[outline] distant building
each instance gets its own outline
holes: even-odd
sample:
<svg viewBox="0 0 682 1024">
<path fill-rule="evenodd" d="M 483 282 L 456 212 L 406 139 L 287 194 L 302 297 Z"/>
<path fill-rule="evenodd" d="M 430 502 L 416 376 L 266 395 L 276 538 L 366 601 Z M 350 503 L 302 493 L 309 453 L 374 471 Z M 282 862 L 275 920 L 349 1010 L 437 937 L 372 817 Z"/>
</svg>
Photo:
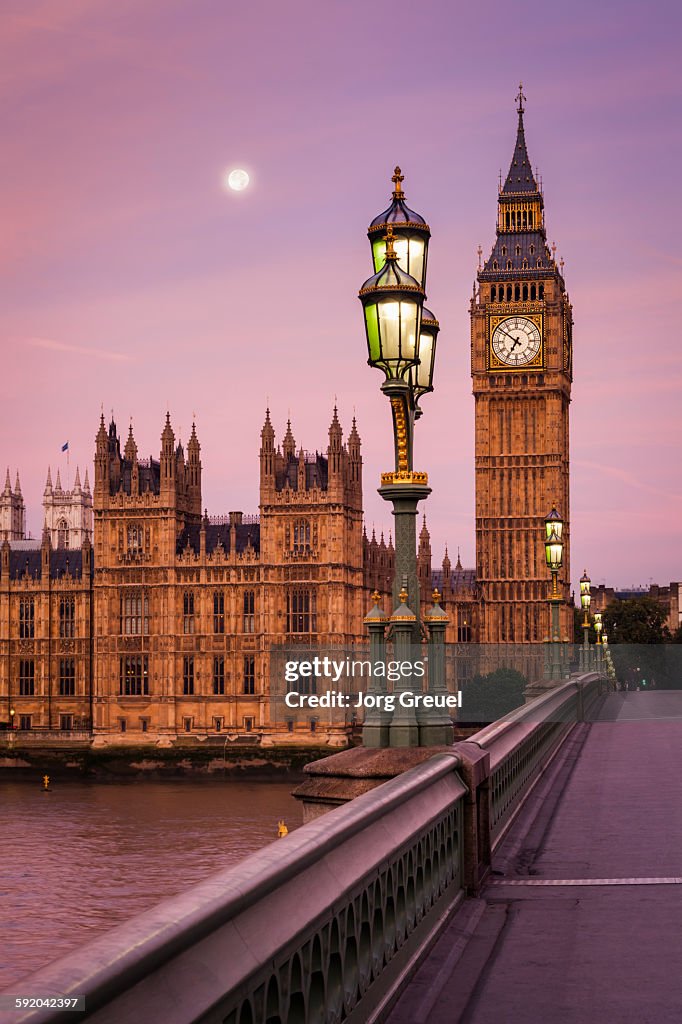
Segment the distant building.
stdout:
<svg viewBox="0 0 682 1024">
<path fill-rule="evenodd" d="M 666 586 L 652 584 L 647 588 L 643 586 L 629 589 L 617 589 L 601 584 L 597 586 L 592 585 L 591 592 L 591 612 L 603 612 L 609 604 L 615 601 L 619 601 L 645 597 L 651 598 L 659 603 L 666 613 L 666 624 L 672 634 L 682 625 L 682 582 L 672 582 Z"/>
<path fill-rule="evenodd" d="M 61 483 L 60 474 L 58 470 L 55 486 L 52 485 L 51 472 L 49 468 L 43 497 L 44 523 L 48 531 L 52 547 L 56 549 L 76 549 L 82 546 L 86 538 L 92 543 L 93 535 L 93 504 L 87 469 L 85 474 L 84 485 L 81 487 L 80 474 L 77 466 L 73 490 L 63 490 Z"/>
</svg>

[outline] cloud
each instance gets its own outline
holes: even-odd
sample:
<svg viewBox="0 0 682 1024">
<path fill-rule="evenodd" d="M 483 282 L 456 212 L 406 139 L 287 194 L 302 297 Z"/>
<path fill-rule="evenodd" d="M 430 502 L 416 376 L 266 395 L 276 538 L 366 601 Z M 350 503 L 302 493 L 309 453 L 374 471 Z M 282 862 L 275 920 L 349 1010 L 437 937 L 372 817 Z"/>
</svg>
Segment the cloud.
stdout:
<svg viewBox="0 0 682 1024">
<path fill-rule="evenodd" d="M 682 501 L 682 495 L 671 491 L 652 486 L 641 480 L 632 473 L 614 466 L 580 459 L 572 459 L 573 466 L 577 466 L 598 471 L 600 473 L 622 482 L 629 486 L 644 492 L 663 497 L 675 501 Z"/>
<path fill-rule="evenodd" d="M 107 361 L 120 362 L 125 362 L 130 361 L 131 357 L 127 354 L 75 345 L 47 338 L 29 338 L 24 340 L 31 346 L 58 352 L 73 354 Z"/>
</svg>

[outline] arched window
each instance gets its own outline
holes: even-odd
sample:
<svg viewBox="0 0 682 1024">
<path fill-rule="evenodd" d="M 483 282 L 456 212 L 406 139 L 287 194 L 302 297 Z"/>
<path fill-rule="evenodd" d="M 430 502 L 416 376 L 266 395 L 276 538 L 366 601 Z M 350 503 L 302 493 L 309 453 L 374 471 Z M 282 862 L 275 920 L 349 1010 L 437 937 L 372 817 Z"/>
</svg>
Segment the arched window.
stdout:
<svg viewBox="0 0 682 1024">
<path fill-rule="evenodd" d="M 59 632 L 60 638 L 73 638 L 75 635 L 75 598 L 71 597 L 62 597 L 60 601 L 59 611 L 60 615 Z"/>
<path fill-rule="evenodd" d="M 495 260 L 493 262 L 493 269 L 497 270 L 498 268 L 498 262 L 499 261 Z"/>
<path fill-rule="evenodd" d="M 514 290 L 514 297 L 515 301 L 519 301 L 520 299 L 520 285 L 516 283 Z"/>
<path fill-rule="evenodd" d="M 316 591 L 306 588 L 295 588 L 287 593 L 286 604 L 286 625 L 287 633 L 304 633 L 317 632 L 316 607 Z"/>
<path fill-rule="evenodd" d="M 535 300 L 536 298 L 536 285 L 532 283 L 530 291 L 530 295 L 531 301 Z"/>
<path fill-rule="evenodd" d="M 538 258 L 537 263 L 537 267 L 542 267 L 542 259 L 540 258 Z"/>
<path fill-rule="evenodd" d="M 251 590 L 243 592 L 243 633 L 251 633 L 255 632 L 255 592 Z"/>
<path fill-rule="evenodd" d="M 194 634 L 195 630 L 195 607 L 194 594 L 191 592 L 185 592 L 183 595 L 183 634 Z"/>
<path fill-rule="evenodd" d="M 34 631 L 35 613 L 34 600 L 31 596 L 30 598 L 21 598 L 19 606 L 19 635 L 21 639 L 30 639 L 34 638 Z"/>
<path fill-rule="evenodd" d="M 524 301 L 528 301 L 528 285 L 524 283 L 523 288 L 522 297 Z"/>
<path fill-rule="evenodd" d="M 311 533 L 310 526 L 310 521 L 306 519 L 299 519 L 294 522 L 293 531 L 293 549 L 294 553 L 309 553 L 310 549 L 310 537 Z"/>
<path fill-rule="evenodd" d="M 532 243 L 529 248 L 530 255 L 534 255 L 535 249 L 534 245 Z"/>
<path fill-rule="evenodd" d="M 531 228 L 533 227 L 533 213 L 529 211 L 528 216 L 528 227 Z"/>
<path fill-rule="evenodd" d="M 507 249 L 506 245 L 503 245 L 501 251 L 502 255 L 506 256 L 507 254 Z"/>
<path fill-rule="evenodd" d="M 522 263 L 522 269 L 528 269 L 528 260 L 526 259 L 524 259 Z"/>
<path fill-rule="evenodd" d="M 497 290 L 495 285 L 493 285 L 491 289 L 491 301 L 496 301 L 497 294 Z"/>
<path fill-rule="evenodd" d="M 124 593 L 120 599 L 120 634 L 128 636 L 149 635 L 149 604 L 147 592 L 137 590 L 132 590 Z"/>
<path fill-rule="evenodd" d="M 510 283 L 508 286 L 507 284 L 506 295 L 506 299 L 508 302 L 511 301 L 512 295 L 512 287 Z"/>
<path fill-rule="evenodd" d="M 143 547 L 143 528 L 139 525 L 135 524 L 128 526 L 127 534 L 127 545 L 129 553 L 137 553 L 142 551 Z"/>
<path fill-rule="evenodd" d="M 60 549 L 68 549 L 69 545 L 69 532 L 67 520 L 63 518 L 58 521 L 57 528 L 57 547 Z"/>
<path fill-rule="evenodd" d="M 511 270 L 512 268 L 512 262 L 511 260 L 507 260 L 507 270 Z"/>
<path fill-rule="evenodd" d="M 540 283 L 539 290 L 539 296 L 540 300 L 544 300 L 544 285 Z"/>
<path fill-rule="evenodd" d="M 515 253 L 518 257 L 521 253 L 521 249 L 520 245 L 517 245 L 515 249 Z"/>
</svg>

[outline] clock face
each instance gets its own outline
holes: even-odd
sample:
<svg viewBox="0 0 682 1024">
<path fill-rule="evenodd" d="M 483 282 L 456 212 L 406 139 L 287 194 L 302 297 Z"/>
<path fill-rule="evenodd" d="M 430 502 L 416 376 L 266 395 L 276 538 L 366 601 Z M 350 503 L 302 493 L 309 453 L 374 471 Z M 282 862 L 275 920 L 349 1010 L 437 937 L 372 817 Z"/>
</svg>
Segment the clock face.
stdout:
<svg viewBox="0 0 682 1024">
<path fill-rule="evenodd" d="M 492 350 L 501 362 L 513 367 L 522 366 L 532 361 L 538 353 L 541 345 L 541 336 L 537 324 L 528 318 L 520 316 L 507 318 L 497 325 L 492 336 Z"/>
</svg>

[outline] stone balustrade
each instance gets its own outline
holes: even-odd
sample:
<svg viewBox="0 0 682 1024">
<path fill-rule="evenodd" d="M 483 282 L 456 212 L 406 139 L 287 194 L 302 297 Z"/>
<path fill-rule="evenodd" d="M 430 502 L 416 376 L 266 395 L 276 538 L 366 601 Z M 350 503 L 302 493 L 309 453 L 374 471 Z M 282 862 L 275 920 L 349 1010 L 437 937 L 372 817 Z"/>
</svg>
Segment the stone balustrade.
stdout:
<svg viewBox="0 0 682 1024">
<path fill-rule="evenodd" d="M 462 742 L 280 839 L 241 862 L 124 924 L 21 982 L 22 992 L 85 996 L 85 1011 L 79 1018 L 95 1024 L 136 1024 L 141 1021 L 169 1024 L 331 1024 L 342 1021 L 363 1024 L 379 1020 L 409 974 L 466 894 L 477 891 L 490 865 L 490 853 L 553 753 L 599 695 L 600 679 L 591 673 L 566 682 Z M 10 1014 L 13 1024 L 56 1024 L 64 1019 L 59 1011 L 44 1009 Z"/>
</svg>

